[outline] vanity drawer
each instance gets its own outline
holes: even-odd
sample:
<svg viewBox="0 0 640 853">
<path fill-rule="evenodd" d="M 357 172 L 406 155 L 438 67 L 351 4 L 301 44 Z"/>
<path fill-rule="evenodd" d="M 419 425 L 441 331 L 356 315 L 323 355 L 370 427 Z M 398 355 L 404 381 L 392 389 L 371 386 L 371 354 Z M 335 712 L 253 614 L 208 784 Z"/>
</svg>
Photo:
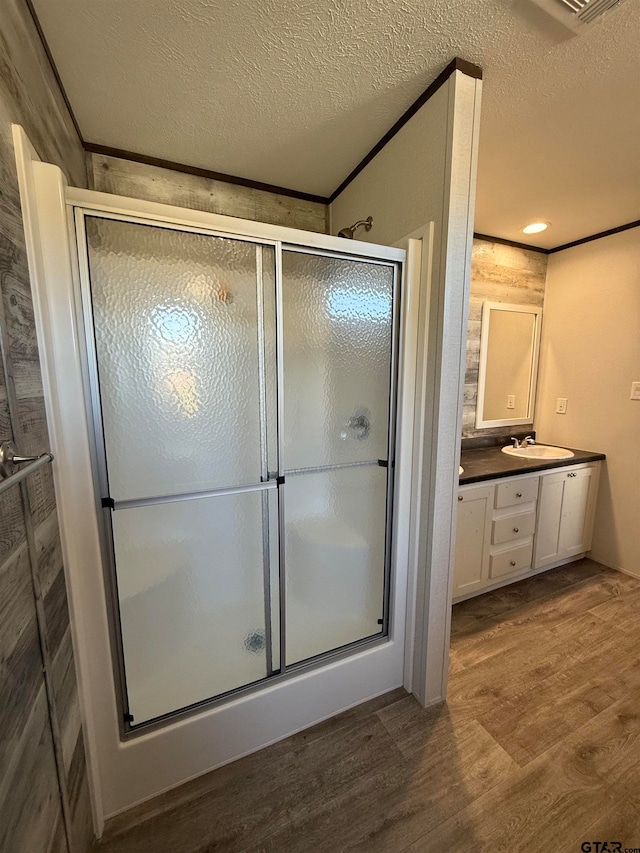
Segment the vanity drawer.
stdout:
<svg viewBox="0 0 640 853">
<path fill-rule="evenodd" d="M 531 568 L 532 563 L 533 541 L 531 541 L 527 544 L 491 555 L 490 562 L 489 576 L 493 579 L 501 577 L 509 574 L 521 572 Z"/>
<path fill-rule="evenodd" d="M 498 484 L 496 490 L 495 507 L 499 508 L 531 502 L 537 500 L 538 493 L 539 477 L 535 477 L 522 480 L 513 480 Z"/>
<path fill-rule="evenodd" d="M 492 540 L 492 544 L 499 544 L 526 537 L 533 535 L 535 528 L 536 515 L 535 511 L 522 513 L 495 520 L 493 521 Z"/>
</svg>

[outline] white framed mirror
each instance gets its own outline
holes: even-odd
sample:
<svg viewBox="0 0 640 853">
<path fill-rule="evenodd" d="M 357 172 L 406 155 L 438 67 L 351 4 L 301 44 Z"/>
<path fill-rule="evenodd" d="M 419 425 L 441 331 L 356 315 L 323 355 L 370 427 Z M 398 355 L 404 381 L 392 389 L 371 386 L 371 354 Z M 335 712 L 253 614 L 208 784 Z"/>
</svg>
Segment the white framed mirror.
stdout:
<svg viewBox="0 0 640 853">
<path fill-rule="evenodd" d="M 477 429 L 533 423 L 542 313 L 542 308 L 536 306 L 489 302 L 483 304 L 476 416 Z"/>
</svg>

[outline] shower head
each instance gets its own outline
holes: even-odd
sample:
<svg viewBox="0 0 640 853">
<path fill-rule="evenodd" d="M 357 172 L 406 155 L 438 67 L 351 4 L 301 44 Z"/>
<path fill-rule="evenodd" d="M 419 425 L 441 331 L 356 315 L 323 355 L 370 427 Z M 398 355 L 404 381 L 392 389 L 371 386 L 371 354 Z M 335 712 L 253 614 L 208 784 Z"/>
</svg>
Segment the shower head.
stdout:
<svg viewBox="0 0 640 853">
<path fill-rule="evenodd" d="M 359 227 L 363 226 L 367 232 L 371 230 L 373 222 L 371 215 L 367 219 L 358 221 L 351 226 L 343 229 L 338 232 L 338 236 L 344 238 L 353 239 L 355 232 Z"/>
</svg>

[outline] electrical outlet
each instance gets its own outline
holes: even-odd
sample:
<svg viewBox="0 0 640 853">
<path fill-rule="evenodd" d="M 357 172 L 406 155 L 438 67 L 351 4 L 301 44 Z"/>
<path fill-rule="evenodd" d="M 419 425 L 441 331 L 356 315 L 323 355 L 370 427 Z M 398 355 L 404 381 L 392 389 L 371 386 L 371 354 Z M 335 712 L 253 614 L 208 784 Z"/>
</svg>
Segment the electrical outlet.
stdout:
<svg viewBox="0 0 640 853">
<path fill-rule="evenodd" d="M 630 400 L 636 400 L 640 401 L 640 382 L 637 381 L 632 382 Z"/>
<path fill-rule="evenodd" d="M 568 398 L 557 398 L 557 402 L 556 413 L 561 414 L 566 414 L 567 408 Z"/>
<path fill-rule="evenodd" d="M 515 395 L 507 395 L 507 409 L 515 409 Z"/>
</svg>

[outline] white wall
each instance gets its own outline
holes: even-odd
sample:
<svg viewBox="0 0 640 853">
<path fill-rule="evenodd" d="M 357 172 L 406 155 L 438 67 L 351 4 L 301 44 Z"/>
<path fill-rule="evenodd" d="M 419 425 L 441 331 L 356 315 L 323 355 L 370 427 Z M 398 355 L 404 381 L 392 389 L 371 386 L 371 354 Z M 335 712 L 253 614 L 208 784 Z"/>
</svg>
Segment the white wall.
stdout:
<svg viewBox="0 0 640 853">
<path fill-rule="evenodd" d="M 373 227 L 368 233 L 362 228 L 355 234 L 358 240 L 391 245 L 430 221 L 435 223 L 434 241 L 437 247 L 441 242 L 446 169 L 448 155 L 447 140 L 450 90 L 454 78 L 452 76 L 376 156 L 330 206 L 331 233 L 337 234 L 339 230 L 371 215 L 373 219 Z"/>
<path fill-rule="evenodd" d="M 536 426 L 540 442 L 604 452 L 608 456 L 602 473 L 591 556 L 602 563 L 640 576 L 640 402 L 630 400 L 631 382 L 640 380 L 640 231 L 636 228 L 550 255 L 546 283 Z M 555 414 L 557 396 L 569 398 L 566 416 Z"/>
<path fill-rule="evenodd" d="M 335 233 L 359 219 L 374 217 L 371 232 L 358 231 L 357 239 L 392 244 L 433 221 L 434 226 L 430 293 L 422 294 L 428 306 L 428 328 L 423 329 L 419 349 L 427 354 L 424 387 L 418 380 L 419 416 L 424 425 L 424 442 L 415 448 L 414 460 L 422 453 L 422 468 L 413 472 L 419 487 L 419 508 L 416 519 L 417 557 L 416 619 L 424 626 L 423 636 L 417 637 L 413 674 L 413 691 L 422 702 L 432 703 L 444 698 L 447 671 L 454 522 L 454 495 L 457 491 L 467 317 L 475 193 L 476 159 L 481 90 L 481 82 L 456 71 L 374 158 L 332 204 L 330 210 L 331 232 Z"/>
</svg>

